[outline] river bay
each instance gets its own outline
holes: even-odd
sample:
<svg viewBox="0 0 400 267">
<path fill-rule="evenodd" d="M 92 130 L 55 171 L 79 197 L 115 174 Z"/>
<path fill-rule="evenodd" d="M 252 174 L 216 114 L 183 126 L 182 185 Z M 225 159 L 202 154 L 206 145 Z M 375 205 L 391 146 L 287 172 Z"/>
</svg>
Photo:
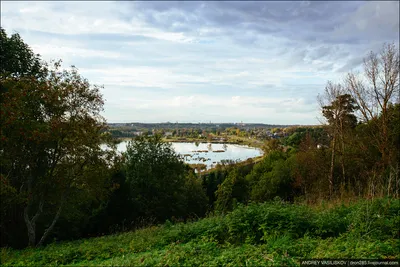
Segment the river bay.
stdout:
<svg viewBox="0 0 400 267">
<path fill-rule="evenodd" d="M 244 161 L 250 158 L 261 156 L 263 153 L 261 149 L 242 145 L 234 144 L 212 143 L 194 143 L 176 142 L 172 142 L 172 146 L 177 153 L 181 155 L 186 163 L 191 164 L 205 164 L 208 170 L 213 167 L 217 164 L 224 160 L 240 161 Z M 128 141 L 123 141 L 117 145 L 117 150 L 121 152 L 125 152 Z"/>
</svg>

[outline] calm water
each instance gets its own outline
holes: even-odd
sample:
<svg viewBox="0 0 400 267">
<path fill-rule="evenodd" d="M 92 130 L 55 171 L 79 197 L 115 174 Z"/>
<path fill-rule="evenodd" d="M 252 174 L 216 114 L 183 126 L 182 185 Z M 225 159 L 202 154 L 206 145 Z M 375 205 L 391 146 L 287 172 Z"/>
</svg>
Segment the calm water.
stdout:
<svg viewBox="0 0 400 267">
<path fill-rule="evenodd" d="M 172 146 L 176 152 L 183 156 L 186 163 L 193 164 L 201 163 L 207 165 L 207 169 L 211 168 L 223 160 L 245 161 L 249 158 L 257 157 L 262 155 L 262 151 L 259 149 L 246 146 L 233 144 L 209 143 L 199 143 L 197 147 L 195 143 L 183 143 L 173 142 Z M 117 147 L 118 151 L 122 152 L 126 151 L 127 142 L 125 141 L 118 144 Z M 219 152 L 212 152 L 214 151 L 221 151 Z"/>
</svg>

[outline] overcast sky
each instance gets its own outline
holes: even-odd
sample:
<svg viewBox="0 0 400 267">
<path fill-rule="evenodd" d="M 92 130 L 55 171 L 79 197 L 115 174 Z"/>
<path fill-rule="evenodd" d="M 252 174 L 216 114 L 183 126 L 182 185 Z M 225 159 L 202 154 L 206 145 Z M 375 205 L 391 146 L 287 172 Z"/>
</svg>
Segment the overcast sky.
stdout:
<svg viewBox="0 0 400 267">
<path fill-rule="evenodd" d="M 65 67 L 74 64 L 91 83 L 104 85 L 103 95 L 106 100 L 104 115 L 108 122 L 259 122 L 273 124 L 318 124 L 319 111 L 316 98 L 323 90 L 328 80 L 339 81 L 347 71 L 360 69 L 363 57 L 370 51 L 378 51 L 385 41 L 399 44 L 399 2 L 368 1 L 362 2 L 351 1 L 255 2 L 244 1 L 230 2 L 131 2 L 71 2 L 33 2 L 1 1 L 1 26 L 10 34 L 16 32 L 45 60 L 62 59 Z"/>
</svg>

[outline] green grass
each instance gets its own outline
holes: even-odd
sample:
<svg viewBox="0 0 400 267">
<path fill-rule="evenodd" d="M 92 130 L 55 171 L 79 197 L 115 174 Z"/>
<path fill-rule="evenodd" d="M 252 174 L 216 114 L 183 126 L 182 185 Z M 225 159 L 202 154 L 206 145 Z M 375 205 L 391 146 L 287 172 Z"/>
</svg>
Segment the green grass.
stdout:
<svg viewBox="0 0 400 267">
<path fill-rule="evenodd" d="M 347 205 L 339 205 L 329 208 L 323 206 L 313 207 L 296 204 L 288 204 L 277 201 L 269 203 L 240 206 L 227 215 L 217 215 L 194 222 L 173 224 L 169 222 L 161 225 L 121 234 L 52 244 L 42 248 L 15 250 L 5 248 L 1 249 L 1 266 L 41 266 L 45 265 L 96 266 L 102 265 L 107 266 L 236 266 L 298 266 L 301 258 L 352 258 L 395 259 L 399 254 L 400 245 L 399 240 L 400 208 L 399 199 L 377 199 L 373 201 L 363 200 Z"/>
</svg>

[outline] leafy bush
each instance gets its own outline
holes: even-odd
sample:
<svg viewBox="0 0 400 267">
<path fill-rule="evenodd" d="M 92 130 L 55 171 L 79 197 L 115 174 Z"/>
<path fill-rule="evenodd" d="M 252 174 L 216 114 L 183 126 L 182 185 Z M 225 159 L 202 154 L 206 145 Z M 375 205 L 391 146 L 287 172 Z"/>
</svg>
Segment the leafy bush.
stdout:
<svg viewBox="0 0 400 267">
<path fill-rule="evenodd" d="M 399 238 L 400 212 L 400 204 L 398 200 L 384 198 L 382 199 L 376 199 L 373 201 L 369 201 L 365 200 L 358 203 L 353 208 L 350 228 L 354 237 L 363 237 L 367 236 L 373 239 L 382 240 L 390 238 Z"/>
<path fill-rule="evenodd" d="M 331 209 L 325 210 L 320 211 L 316 217 L 314 222 L 315 228 L 314 234 L 323 238 L 340 236 L 339 235 L 342 233 L 346 232 L 350 224 L 351 217 L 351 209 L 342 205 L 342 206 Z"/>
</svg>

